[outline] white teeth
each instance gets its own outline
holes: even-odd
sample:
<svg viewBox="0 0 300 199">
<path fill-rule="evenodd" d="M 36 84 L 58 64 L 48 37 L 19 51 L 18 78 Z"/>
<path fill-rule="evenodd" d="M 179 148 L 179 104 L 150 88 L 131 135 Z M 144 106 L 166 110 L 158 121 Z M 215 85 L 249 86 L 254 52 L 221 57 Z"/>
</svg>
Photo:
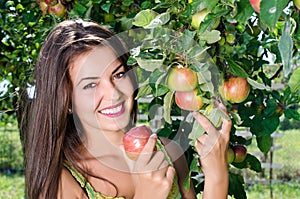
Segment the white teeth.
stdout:
<svg viewBox="0 0 300 199">
<path fill-rule="evenodd" d="M 121 111 L 122 107 L 122 105 L 119 106 L 111 109 L 105 109 L 101 111 L 99 111 L 103 114 L 115 114 Z"/>
</svg>

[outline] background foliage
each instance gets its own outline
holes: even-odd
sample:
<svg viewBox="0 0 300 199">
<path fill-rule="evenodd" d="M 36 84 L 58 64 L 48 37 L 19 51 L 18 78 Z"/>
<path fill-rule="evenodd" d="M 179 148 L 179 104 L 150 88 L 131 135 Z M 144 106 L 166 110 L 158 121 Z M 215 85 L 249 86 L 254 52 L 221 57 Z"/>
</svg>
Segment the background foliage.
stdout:
<svg viewBox="0 0 300 199">
<path fill-rule="evenodd" d="M 164 124 L 158 132 L 162 136 L 174 138 L 187 148 L 186 153 L 189 163 L 196 190 L 200 192 L 203 186 L 203 180 L 195 177 L 200 172 L 197 166 L 197 157 L 194 152 L 192 140 L 200 136 L 202 132 L 199 126 L 189 118 L 190 112 L 181 110 L 174 102 L 174 93 L 165 85 L 165 79 L 170 69 L 179 62 L 185 63 L 185 67 L 190 67 L 199 75 L 199 94 L 205 99 L 205 105 L 200 111 L 207 115 L 216 125 L 223 116 L 214 105 L 214 101 L 223 100 L 217 88 L 228 76 L 233 75 L 246 78 L 251 86 L 251 90 L 247 99 L 240 103 L 225 102 L 234 122 L 231 134 L 231 144 L 251 145 L 254 138 L 260 151 L 267 153 L 271 147 L 270 136 L 278 127 L 281 116 L 288 120 L 300 120 L 300 115 L 298 110 L 299 102 L 299 87 L 300 71 L 299 66 L 300 22 L 299 11 L 290 0 L 262 0 L 261 4 L 260 13 L 255 12 L 248 0 L 204 0 L 200 1 L 168 0 L 152 0 L 142 1 L 136 0 L 114 1 L 94 0 L 71 0 L 51 1 L 47 8 L 44 1 L 24 0 L 14 0 L 12 1 L 0 1 L 0 36 L 1 40 L 0 67 L 1 81 L 0 100 L 0 119 L 6 123 L 12 122 L 18 116 L 18 112 L 20 95 L 32 85 L 31 73 L 41 45 L 48 32 L 56 23 L 69 18 L 82 18 L 95 21 L 108 27 L 116 33 L 124 33 L 131 39 L 129 43 L 139 50 L 130 60 L 130 64 L 138 65 L 140 82 L 146 82 L 140 87 L 139 97 L 151 94 L 155 97 L 147 109 L 159 105 L 164 108 Z M 231 173 L 229 194 L 239 198 L 245 198 L 244 183 L 241 175 Z M 234 163 L 228 166 L 239 169 L 246 168 L 259 172 L 261 169 L 259 160 L 249 153 L 245 161 L 238 164 Z M 192 26 L 192 16 L 201 11 L 204 18 L 199 27 Z M 248 140 L 235 134 L 236 129 L 248 128 L 252 135 Z M 173 116 L 184 116 L 184 122 Z M 178 134 L 178 129 L 185 133 Z"/>
</svg>

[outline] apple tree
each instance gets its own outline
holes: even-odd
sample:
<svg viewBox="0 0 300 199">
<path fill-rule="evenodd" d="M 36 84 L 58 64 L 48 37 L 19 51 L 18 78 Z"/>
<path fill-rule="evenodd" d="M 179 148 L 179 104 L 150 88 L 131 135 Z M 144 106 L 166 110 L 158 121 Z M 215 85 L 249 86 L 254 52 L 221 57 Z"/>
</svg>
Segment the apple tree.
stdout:
<svg viewBox="0 0 300 199">
<path fill-rule="evenodd" d="M 161 136 L 165 136 L 178 142 L 184 149 L 190 168 L 190 174 L 197 192 L 202 193 L 204 179 L 198 164 L 198 157 L 194 149 L 195 140 L 205 132 L 191 116 L 191 111 L 199 111 L 205 115 L 218 127 L 222 118 L 229 117 L 216 105 L 221 102 L 226 105 L 233 123 L 230 140 L 229 159 L 230 182 L 228 194 L 236 198 L 246 198 L 243 178 L 237 170 L 246 168 L 257 172 L 261 172 L 261 163 L 254 155 L 247 152 L 247 146 L 251 145 L 253 140 L 256 140 L 258 150 L 266 154 L 271 148 L 271 135 L 279 126 L 281 117 L 299 120 L 300 68 L 299 54 L 300 32 L 299 0 L 148 0 L 114 0 L 110 1 L 98 0 L 15 0 L 4 2 L 0 0 L 1 36 L 1 51 L 0 64 L 1 82 L 7 82 L 7 91 L 0 90 L 1 118 L 9 114 L 14 116 L 19 107 L 21 92 L 34 85 L 30 75 L 41 44 L 51 27 L 61 20 L 78 17 L 95 21 L 108 27 L 118 34 L 129 47 L 132 53 L 128 63 L 136 66 L 140 83 L 137 99 L 151 95 L 153 99 L 149 105 L 149 122 L 159 107 L 163 109 L 163 121 L 157 132 Z M 246 139 L 237 133 L 238 129 L 249 129 L 251 136 Z M 237 158 L 232 157 L 233 152 Z"/>
</svg>

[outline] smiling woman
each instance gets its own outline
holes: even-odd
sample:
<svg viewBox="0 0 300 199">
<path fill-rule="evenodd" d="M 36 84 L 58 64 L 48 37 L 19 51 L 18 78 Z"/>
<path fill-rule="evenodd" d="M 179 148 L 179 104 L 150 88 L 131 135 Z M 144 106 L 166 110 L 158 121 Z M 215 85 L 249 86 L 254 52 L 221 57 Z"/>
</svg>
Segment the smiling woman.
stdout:
<svg viewBox="0 0 300 199">
<path fill-rule="evenodd" d="M 24 142 L 25 151 L 26 189 L 26 198 L 30 199 L 43 198 L 111 198 L 156 199 L 195 198 L 193 186 L 187 189 L 183 186 L 187 179 L 192 183 L 187 177 L 189 171 L 184 155 L 184 151 L 173 141 L 166 139 L 159 138 L 154 134 L 149 138 L 137 160 L 130 160 L 124 151 L 123 140 L 124 134 L 135 126 L 137 109 L 137 80 L 135 71 L 132 67 L 127 65 L 129 54 L 122 41 L 107 29 L 95 23 L 78 20 L 68 20 L 57 25 L 46 38 L 35 67 L 35 83 L 34 96 L 24 116 L 23 128 L 26 132 Z M 207 197 L 215 196 L 213 188 L 216 184 L 220 185 L 217 199 L 227 195 L 228 180 L 226 175 L 227 167 L 225 153 L 228 141 L 231 122 L 223 121 L 223 125 L 219 132 L 206 118 L 195 112 L 194 116 L 208 133 L 201 138 L 196 146 L 198 151 L 207 150 L 202 141 L 212 139 L 217 143 L 215 147 L 209 146 L 211 153 L 201 160 L 204 172 L 209 178 L 205 191 Z M 157 150 L 158 142 L 161 150 Z M 216 170 L 221 174 L 216 176 Z"/>
</svg>

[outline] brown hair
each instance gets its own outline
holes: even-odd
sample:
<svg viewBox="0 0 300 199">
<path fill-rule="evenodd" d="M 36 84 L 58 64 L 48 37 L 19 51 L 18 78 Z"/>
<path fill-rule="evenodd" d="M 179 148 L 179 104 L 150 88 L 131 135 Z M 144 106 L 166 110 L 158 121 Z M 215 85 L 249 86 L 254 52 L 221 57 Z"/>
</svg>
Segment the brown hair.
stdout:
<svg viewBox="0 0 300 199">
<path fill-rule="evenodd" d="M 73 116 L 68 113 L 68 109 L 71 105 L 72 83 L 68 71 L 73 59 L 79 55 L 90 50 L 97 45 L 109 40 L 109 44 L 113 47 L 120 60 L 128 70 L 132 69 L 126 64 L 129 56 L 128 52 L 121 41 L 109 30 L 95 23 L 78 20 L 67 20 L 55 26 L 46 39 L 40 52 L 38 60 L 35 67 L 35 95 L 26 115 L 27 119 L 24 138 L 25 158 L 25 177 L 26 195 L 27 199 L 44 198 L 52 199 L 57 197 L 58 184 L 63 165 L 63 161 L 67 160 L 72 166 L 76 166 L 75 162 L 81 158 L 78 148 L 83 145 L 79 133 L 76 128 Z M 137 102 L 135 101 L 132 115 L 136 119 Z M 132 82 L 137 89 L 137 83 L 135 75 L 133 73 Z"/>
</svg>

